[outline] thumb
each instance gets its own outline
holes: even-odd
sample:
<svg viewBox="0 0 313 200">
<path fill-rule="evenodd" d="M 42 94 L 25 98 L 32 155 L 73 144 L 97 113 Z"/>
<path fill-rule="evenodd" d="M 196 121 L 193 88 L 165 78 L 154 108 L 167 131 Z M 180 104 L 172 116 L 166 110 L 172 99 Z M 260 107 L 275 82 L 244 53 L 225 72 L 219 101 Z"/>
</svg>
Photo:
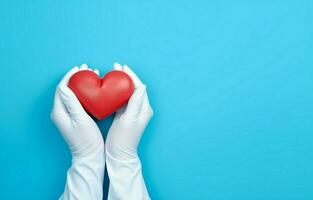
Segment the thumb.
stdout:
<svg viewBox="0 0 313 200">
<path fill-rule="evenodd" d="M 74 120 L 74 121 L 78 121 L 85 118 L 85 117 L 89 115 L 87 114 L 77 98 L 70 88 L 64 85 L 60 85 L 59 90 L 60 97 L 68 112 L 70 116 L 70 118 Z"/>
</svg>

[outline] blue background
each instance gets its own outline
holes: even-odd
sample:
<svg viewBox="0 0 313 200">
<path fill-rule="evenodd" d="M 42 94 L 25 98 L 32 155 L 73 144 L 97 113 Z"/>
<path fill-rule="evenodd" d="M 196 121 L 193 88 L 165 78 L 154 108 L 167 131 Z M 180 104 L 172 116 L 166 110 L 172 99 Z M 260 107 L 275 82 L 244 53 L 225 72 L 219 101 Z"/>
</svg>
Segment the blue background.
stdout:
<svg viewBox="0 0 313 200">
<path fill-rule="evenodd" d="M 63 75 L 73 66 L 86 63 L 101 70 L 103 74 L 111 69 L 112 64 L 116 61 L 129 65 L 147 85 L 150 98 L 155 114 L 145 133 L 140 146 L 140 155 L 143 164 L 144 176 L 152 199 L 212 199 L 216 200 L 237 199 L 274 199 L 313 199 L 313 2 L 308 0 L 290 1 L 269 0 L 261 1 L 216 1 L 186 0 L 134 1 L 66 1 L 56 0 L 46 1 L 36 0 L 30 1 L 0 0 L 0 78 L 1 84 L 0 119 L 0 199 L 56 199 L 63 191 L 67 170 L 70 165 L 70 154 L 64 141 L 49 118 L 55 87 Z M 110 119 L 99 124 L 104 133 L 110 125 Z"/>
</svg>

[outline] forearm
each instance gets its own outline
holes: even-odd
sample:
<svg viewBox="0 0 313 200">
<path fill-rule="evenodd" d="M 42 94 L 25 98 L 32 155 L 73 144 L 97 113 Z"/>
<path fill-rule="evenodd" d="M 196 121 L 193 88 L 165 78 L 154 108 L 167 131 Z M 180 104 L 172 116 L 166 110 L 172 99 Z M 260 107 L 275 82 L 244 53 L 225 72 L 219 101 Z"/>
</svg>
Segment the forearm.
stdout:
<svg viewBox="0 0 313 200">
<path fill-rule="evenodd" d="M 73 159 L 71 168 L 68 170 L 66 184 L 64 192 L 60 198 L 62 200 L 68 200 L 79 199 L 86 200 L 84 199 L 97 200 L 102 200 L 103 194 L 103 180 L 105 168 L 105 158 L 104 149 L 102 149 L 92 155 L 85 158 Z"/>
<path fill-rule="evenodd" d="M 133 200 L 145 200 L 150 199 L 145 183 L 143 178 L 142 173 L 141 163 L 138 157 L 136 158 L 125 161 L 114 158 L 107 150 L 106 152 L 106 157 L 107 169 L 110 180 L 108 200 L 122 199 Z"/>
</svg>

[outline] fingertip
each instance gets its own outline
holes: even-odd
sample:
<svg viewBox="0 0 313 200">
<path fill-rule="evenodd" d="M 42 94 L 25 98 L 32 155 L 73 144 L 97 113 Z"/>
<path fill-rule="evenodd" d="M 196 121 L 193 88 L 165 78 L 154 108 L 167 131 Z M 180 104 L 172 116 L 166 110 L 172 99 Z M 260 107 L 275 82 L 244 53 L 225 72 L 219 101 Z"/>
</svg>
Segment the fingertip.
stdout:
<svg viewBox="0 0 313 200">
<path fill-rule="evenodd" d="M 123 65 L 123 71 L 128 72 L 132 72 L 132 71 L 127 65 Z"/>
<path fill-rule="evenodd" d="M 82 64 L 80 68 L 80 70 L 84 70 L 88 69 L 88 65 L 86 64 Z"/>
<path fill-rule="evenodd" d="M 95 73 L 99 76 L 100 73 L 98 69 L 95 69 L 94 72 Z"/>
<path fill-rule="evenodd" d="M 119 63 L 115 62 L 113 65 L 114 69 L 120 71 L 122 71 L 122 67 Z"/>
<path fill-rule="evenodd" d="M 123 71 L 133 78 L 134 77 L 136 76 L 134 72 L 130 69 L 131 68 L 126 65 L 123 66 Z"/>
</svg>

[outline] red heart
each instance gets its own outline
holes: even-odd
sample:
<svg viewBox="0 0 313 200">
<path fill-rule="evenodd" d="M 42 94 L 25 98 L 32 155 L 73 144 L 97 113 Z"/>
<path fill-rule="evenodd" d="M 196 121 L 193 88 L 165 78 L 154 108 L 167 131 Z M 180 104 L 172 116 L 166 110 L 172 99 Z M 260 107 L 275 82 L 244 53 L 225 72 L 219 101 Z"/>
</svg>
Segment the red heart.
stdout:
<svg viewBox="0 0 313 200">
<path fill-rule="evenodd" d="M 86 111 L 95 117 L 99 120 L 103 119 L 110 115 L 121 107 L 126 104 L 132 94 L 134 90 L 134 86 L 132 81 L 130 77 L 125 73 L 120 71 L 112 71 L 106 74 L 102 79 L 97 76 L 93 71 L 84 70 L 76 73 L 72 76 L 69 82 L 68 86 L 74 93 Z"/>
</svg>

